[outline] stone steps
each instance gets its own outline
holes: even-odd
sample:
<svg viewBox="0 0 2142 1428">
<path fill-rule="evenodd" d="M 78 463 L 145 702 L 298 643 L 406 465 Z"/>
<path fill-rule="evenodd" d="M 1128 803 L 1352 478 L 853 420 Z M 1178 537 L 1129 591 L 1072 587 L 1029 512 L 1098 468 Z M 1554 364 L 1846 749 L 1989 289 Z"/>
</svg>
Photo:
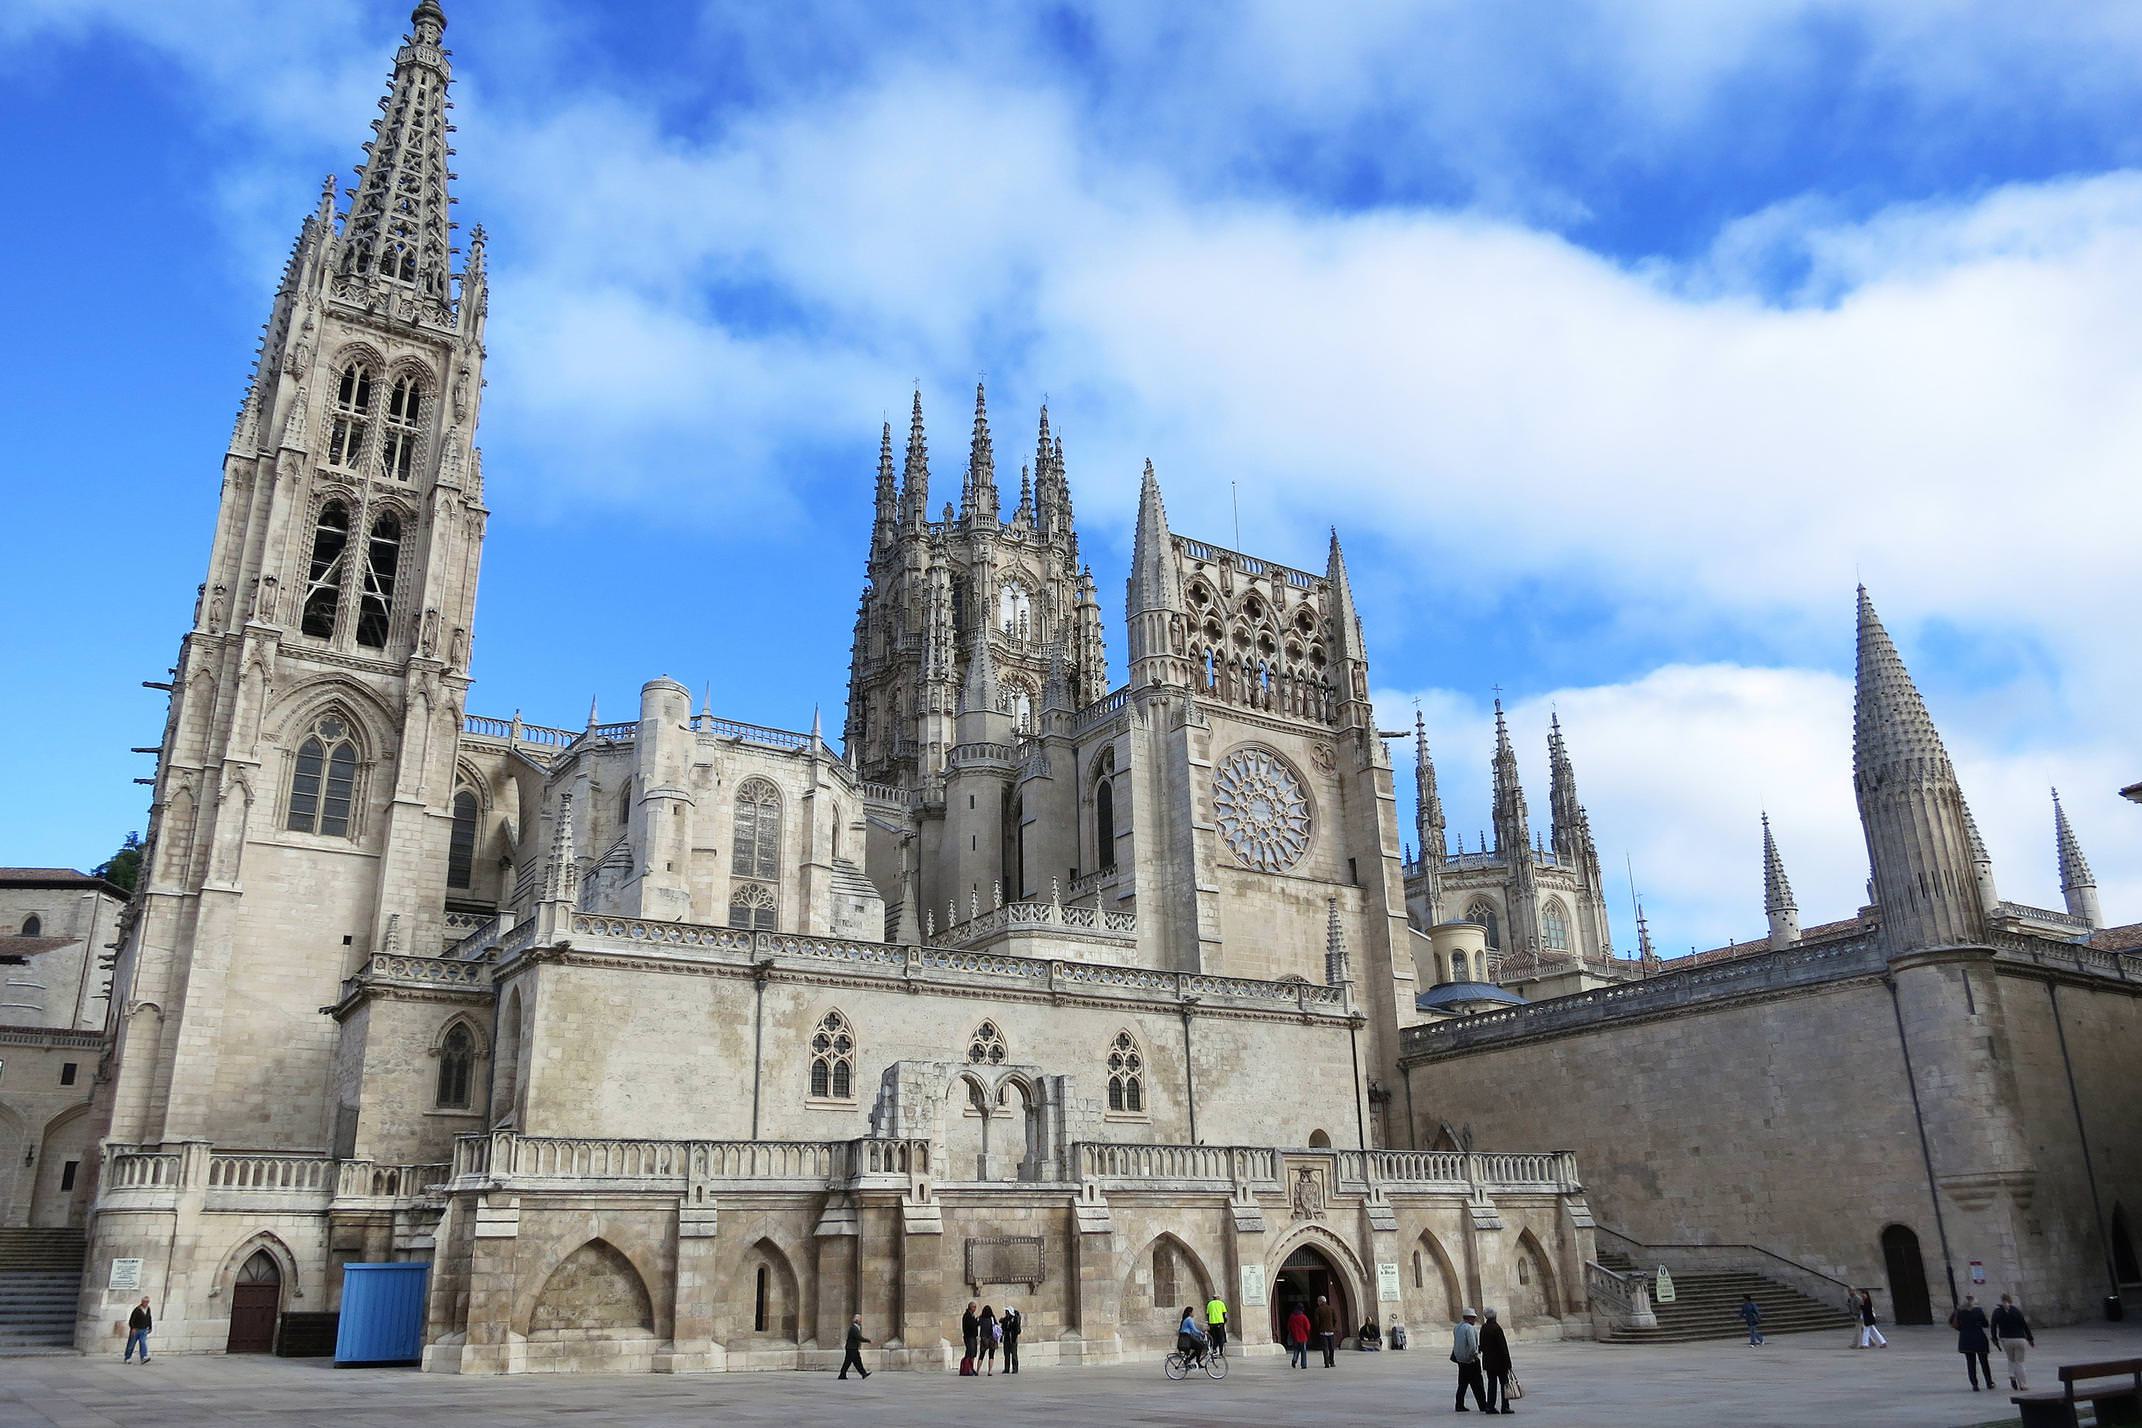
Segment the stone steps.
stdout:
<svg viewBox="0 0 2142 1428">
<path fill-rule="evenodd" d="M 1767 1336 L 1772 1334 L 1848 1330 L 1854 1320 L 1841 1309 L 1815 1301 L 1780 1283 L 1751 1272 L 1731 1271 L 1674 1276 L 1675 1301 L 1652 1304 L 1659 1324 L 1655 1329 L 1610 1327 L 1602 1337 L 1608 1343 L 1671 1343 L 1746 1337 L 1746 1326 L 1738 1315 L 1743 1296 L 1752 1295 L 1762 1311 L 1761 1331 Z M 1639 1272 L 1627 1255 L 1609 1251 L 1600 1253 L 1598 1263 L 1623 1275 Z"/>
<path fill-rule="evenodd" d="M 82 1268 L 86 1247 L 83 1231 L 71 1229 L 36 1230 L 0 1229 L 0 1356 L 13 1357 L 37 1353 L 67 1352 L 72 1349 Z"/>
</svg>

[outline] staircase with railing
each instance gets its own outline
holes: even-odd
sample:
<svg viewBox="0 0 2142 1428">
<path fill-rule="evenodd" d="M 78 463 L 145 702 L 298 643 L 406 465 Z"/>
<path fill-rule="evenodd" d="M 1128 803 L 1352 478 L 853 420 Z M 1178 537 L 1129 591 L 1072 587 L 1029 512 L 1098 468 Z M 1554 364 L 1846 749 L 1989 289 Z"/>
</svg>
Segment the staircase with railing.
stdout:
<svg viewBox="0 0 2142 1428">
<path fill-rule="evenodd" d="M 1761 1311 L 1760 1330 L 1766 1335 L 1824 1330 L 1847 1331 L 1853 1321 L 1843 1308 L 1844 1287 L 1840 1281 L 1834 1304 L 1816 1299 L 1747 1267 L 1678 1271 L 1667 1266 L 1676 1297 L 1663 1303 L 1653 1294 L 1649 1306 L 1656 1318 L 1655 1327 L 1626 1322 L 1611 1313 L 1598 1316 L 1600 1340 L 1621 1343 L 1666 1343 L 1746 1337 L 1746 1326 L 1739 1313 L 1744 1297 L 1752 1295 Z M 1597 1264 L 1624 1281 L 1651 1276 L 1657 1266 L 1639 1266 L 1627 1252 L 1602 1247 L 1597 1254 Z"/>
</svg>

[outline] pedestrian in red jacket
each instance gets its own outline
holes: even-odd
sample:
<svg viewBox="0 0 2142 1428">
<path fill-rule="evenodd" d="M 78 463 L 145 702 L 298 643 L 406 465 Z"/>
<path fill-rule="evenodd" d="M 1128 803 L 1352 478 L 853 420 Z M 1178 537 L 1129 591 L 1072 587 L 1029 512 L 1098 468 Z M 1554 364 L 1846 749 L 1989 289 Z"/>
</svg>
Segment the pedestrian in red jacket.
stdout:
<svg viewBox="0 0 2142 1428">
<path fill-rule="evenodd" d="M 1297 1303 L 1284 1323 L 1284 1336 L 1288 1349 L 1290 1365 L 1306 1369 L 1308 1361 L 1308 1345 L 1312 1331 L 1310 1320 L 1303 1307 Z"/>
</svg>

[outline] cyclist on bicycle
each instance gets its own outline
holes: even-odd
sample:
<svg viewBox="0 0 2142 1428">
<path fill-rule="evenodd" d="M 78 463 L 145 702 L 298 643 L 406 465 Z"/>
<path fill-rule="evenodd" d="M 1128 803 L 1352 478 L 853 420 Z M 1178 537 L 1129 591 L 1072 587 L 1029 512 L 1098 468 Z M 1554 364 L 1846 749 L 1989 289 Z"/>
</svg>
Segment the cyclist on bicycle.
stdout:
<svg viewBox="0 0 2142 1428">
<path fill-rule="evenodd" d="M 1185 1307 L 1178 1331 L 1178 1352 L 1182 1354 L 1190 1367 L 1195 1368 L 1203 1364 L 1208 1348 L 1208 1339 L 1195 1307 Z"/>
</svg>

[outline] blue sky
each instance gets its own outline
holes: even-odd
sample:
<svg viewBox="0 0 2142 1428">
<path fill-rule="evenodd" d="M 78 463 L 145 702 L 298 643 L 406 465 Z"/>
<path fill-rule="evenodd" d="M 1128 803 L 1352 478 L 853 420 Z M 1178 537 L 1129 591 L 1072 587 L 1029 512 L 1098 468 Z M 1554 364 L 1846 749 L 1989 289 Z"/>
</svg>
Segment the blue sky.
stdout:
<svg viewBox="0 0 2142 1428">
<path fill-rule="evenodd" d="M 972 381 L 986 371 L 1006 484 L 1044 393 L 1065 443 L 1085 547 L 1115 611 L 1142 458 L 1155 460 L 1177 529 L 1232 544 L 1275 559 L 1320 568 L 1327 525 L 1339 526 L 1364 610 L 1386 728 L 1425 710 L 1455 833 L 1486 827 L 1491 690 L 1501 686 L 1541 817 L 1546 715 L 1560 710 L 1607 863 L 1630 868 L 1668 950 L 1761 932 L 1758 810 L 1768 806 L 1809 922 L 1851 913 L 1866 871 L 1848 780 L 1852 585 L 1867 580 L 1957 757 L 2008 897 L 2057 904 L 2047 784 L 2060 784 L 2116 922 L 2142 916 L 2142 813 L 2113 794 L 2142 775 L 2134 634 L 2142 505 L 2142 14 L 2131 7 L 1809 0 L 1502 5 L 576 5 L 554 0 L 452 0 L 462 222 L 488 225 L 496 282 L 484 430 L 489 526 L 471 710 L 577 724 L 591 696 L 621 714 L 655 673 L 711 685 L 722 713 L 773 724 L 838 723 L 879 424 L 922 382 L 939 485 L 960 469 Z M 221 455 L 280 260 L 324 173 L 349 174 L 405 24 L 404 6 L 339 0 L 0 0 L 0 141 L 19 206 L 0 238 L 12 557 L 3 572 L 0 861 L 91 865 L 140 823 L 159 696 L 205 558 Z"/>
</svg>

